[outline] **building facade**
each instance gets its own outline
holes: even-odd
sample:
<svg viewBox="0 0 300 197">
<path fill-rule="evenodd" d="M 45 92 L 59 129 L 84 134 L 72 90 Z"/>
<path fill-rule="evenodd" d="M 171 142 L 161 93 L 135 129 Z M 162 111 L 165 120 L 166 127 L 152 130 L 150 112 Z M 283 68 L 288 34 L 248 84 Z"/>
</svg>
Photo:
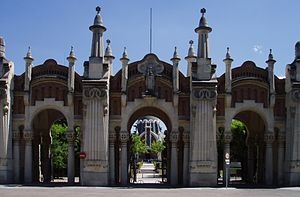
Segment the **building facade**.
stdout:
<svg viewBox="0 0 300 197">
<path fill-rule="evenodd" d="M 69 126 L 66 135 L 68 142 L 68 159 L 67 166 L 68 182 L 72 184 L 76 173 L 80 173 L 80 184 L 85 185 L 105 186 L 112 185 L 129 185 L 128 160 L 131 128 L 135 121 L 145 116 L 154 116 L 163 121 L 167 129 L 165 138 L 168 144 L 167 150 L 167 170 L 168 184 L 174 186 L 214 186 L 218 184 L 220 168 L 224 170 L 225 152 L 230 154 L 232 141 L 231 123 L 233 119 L 241 120 L 246 126 L 245 155 L 243 171 L 248 183 L 268 185 L 300 185 L 300 45 L 297 41 L 295 48 L 295 60 L 286 66 L 286 79 L 280 79 L 274 75 L 274 60 L 271 50 L 266 62 L 266 68 L 257 67 L 254 62 L 247 61 L 232 70 L 231 66 L 233 61 L 228 48 L 224 59 L 225 73 L 219 77 L 216 76 L 216 65 L 212 64 L 209 51 L 209 34 L 212 30 L 205 17 L 205 9 L 200 10 L 202 14 L 198 27 L 194 30 L 198 34 L 197 51 L 194 50 L 192 40 L 185 59 L 189 69 L 185 75 L 179 71 L 178 66 L 181 60 L 175 48 L 170 64 L 161 60 L 154 54 L 146 54 L 142 60 L 130 63 L 125 49 L 120 61 L 121 69 L 113 76 L 111 72 L 114 60 L 109 40 L 105 49 L 103 36 L 106 29 L 100 15 L 100 9 L 98 6 L 94 22 L 89 28 L 92 33 L 91 55 L 84 65 L 84 72 L 82 76 L 75 72 L 76 57 L 72 48 L 67 58 L 68 66 L 60 65 L 53 59 L 48 59 L 41 65 L 33 66 L 34 59 L 29 48 L 25 58 L 25 72 L 21 75 L 14 75 L 14 63 L 6 58 L 4 38 L 0 38 L 0 101 L 2 108 L 0 112 L 0 183 L 33 183 L 41 181 L 39 174 L 43 174 L 43 182 L 51 181 L 50 169 L 51 157 L 49 150 L 51 143 L 50 127 L 57 120 L 64 118 Z M 80 161 L 79 172 L 75 172 L 74 133 L 75 127 L 81 127 L 81 150 L 87 156 Z"/>
</svg>

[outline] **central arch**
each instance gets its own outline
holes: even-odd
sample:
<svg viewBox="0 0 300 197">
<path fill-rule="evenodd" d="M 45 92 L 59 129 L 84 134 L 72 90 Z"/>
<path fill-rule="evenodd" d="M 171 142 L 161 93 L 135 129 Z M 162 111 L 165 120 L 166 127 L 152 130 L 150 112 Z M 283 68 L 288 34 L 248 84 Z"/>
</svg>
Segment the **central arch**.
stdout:
<svg viewBox="0 0 300 197">
<path fill-rule="evenodd" d="M 150 156 L 149 149 L 147 154 L 143 155 L 145 156 L 139 159 L 142 164 L 138 166 L 142 167 L 139 172 L 140 172 L 140 180 L 136 179 L 136 164 L 137 160 L 136 155 L 132 152 L 130 147 L 133 142 L 130 140 L 128 144 L 128 154 L 129 176 L 129 182 L 132 183 L 161 184 L 159 183 L 169 184 L 170 178 L 170 156 L 169 135 L 172 130 L 172 124 L 170 119 L 166 113 L 160 109 L 153 107 L 142 107 L 133 113 L 128 120 L 127 125 L 127 129 L 130 133 L 135 122 L 146 117 L 160 120 L 165 126 L 165 131 L 162 131 L 165 136 L 162 142 L 164 147 L 161 153 L 161 157 L 155 157 L 154 155 Z M 148 143 L 143 141 L 142 141 L 144 143 Z M 131 176 L 133 173 L 133 177 Z M 148 176 L 148 178 L 144 178 Z"/>
</svg>

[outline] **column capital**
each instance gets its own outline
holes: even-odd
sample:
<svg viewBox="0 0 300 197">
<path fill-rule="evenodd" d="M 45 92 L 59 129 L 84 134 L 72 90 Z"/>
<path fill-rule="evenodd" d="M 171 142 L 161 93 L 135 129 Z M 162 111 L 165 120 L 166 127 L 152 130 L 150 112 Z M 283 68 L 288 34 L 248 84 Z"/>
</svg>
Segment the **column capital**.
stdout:
<svg viewBox="0 0 300 197">
<path fill-rule="evenodd" d="M 284 143 L 286 140 L 285 132 L 279 132 L 278 135 L 278 140 L 277 138 L 278 142 L 279 143 Z"/>
<path fill-rule="evenodd" d="M 75 138 L 75 135 L 73 131 L 68 131 L 67 133 L 66 131 L 66 136 L 68 143 L 74 142 Z"/>
<path fill-rule="evenodd" d="M 115 131 L 110 131 L 109 134 L 109 142 L 111 143 L 115 143 L 117 138 L 116 133 Z"/>
<path fill-rule="evenodd" d="M 274 133 L 270 132 L 268 132 L 264 134 L 264 141 L 268 144 L 270 144 L 274 142 L 275 137 Z"/>
<path fill-rule="evenodd" d="M 16 142 L 20 141 L 21 137 L 21 136 L 20 132 L 16 131 L 14 132 L 13 133 L 13 140 Z"/>
<path fill-rule="evenodd" d="M 120 131 L 119 140 L 120 138 L 121 143 L 127 143 L 129 139 L 129 135 L 128 131 Z"/>
<path fill-rule="evenodd" d="M 23 136 L 23 138 L 24 138 L 26 142 L 31 142 L 33 140 L 34 136 L 32 132 L 33 131 L 28 130 L 24 131 Z"/>
<path fill-rule="evenodd" d="M 224 133 L 224 143 L 230 143 L 232 139 L 232 135 L 231 131 L 227 132 L 229 131 L 225 132 Z"/>
<path fill-rule="evenodd" d="M 184 131 L 182 135 L 183 142 L 185 143 L 189 143 L 190 141 L 190 133 L 186 131 Z"/>
<path fill-rule="evenodd" d="M 171 143 L 175 143 L 178 142 L 179 138 L 179 132 L 177 131 L 173 131 L 171 132 L 170 133 L 170 139 Z"/>
</svg>

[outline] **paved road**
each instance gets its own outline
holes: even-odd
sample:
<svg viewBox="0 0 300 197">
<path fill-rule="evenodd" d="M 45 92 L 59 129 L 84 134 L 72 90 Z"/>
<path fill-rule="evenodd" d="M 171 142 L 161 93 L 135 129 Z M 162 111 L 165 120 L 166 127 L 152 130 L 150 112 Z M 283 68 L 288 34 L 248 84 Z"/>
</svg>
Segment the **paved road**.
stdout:
<svg viewBox="0 0 300 197">
<path fill-rule="evenodd" d="M 255 189 L 215 188 L 197 188 L 163 189 L 153 189 L 131 188 L 120 188 L 98 187 L 34 187 L 12 186 L 0 186 L 0 196 L 3 197 L 71 197 L 115 197 L 161 197 L 159 196 L 166 197 L 170 196 L 175 197 L 191 197 L 198 196 L 208 197 L 212 196 L 217 197 L 240 197 L 252 197 L 261 196 L 266 197 L 270 196 L 295 197 L 300 197 L 300 188 L 292 188 L 270 189 Z"/>
</svg>

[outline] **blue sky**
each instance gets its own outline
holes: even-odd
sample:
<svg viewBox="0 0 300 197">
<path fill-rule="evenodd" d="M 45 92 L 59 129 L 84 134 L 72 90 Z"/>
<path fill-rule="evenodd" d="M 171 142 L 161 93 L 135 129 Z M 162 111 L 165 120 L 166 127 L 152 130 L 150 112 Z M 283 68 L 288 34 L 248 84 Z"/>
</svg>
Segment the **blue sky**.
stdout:
<svg viewBox="0 0 300 197">
<path fill-rule="evenodd" d="M 257 66 L 266 68 L 265 62 L 271 47 L 276 61 L 275 74 L 283 77 L 286 64 L 291 63 L 294 58 L 294 45 L 300 38 L 299 20 L 300 16 L 300 0 L 253 0 L 249 1 L 233 0 L 220 1 L 214 0 L 130 0 L 125 1 L 115 0 L 53 0 L 49 1 L 37 0 L 0 0 L 0 36 L 4 36 L 6 43 L 6 56 L 14 62 L 16 75 L 24 72 L 24 62 L 23 58 L 27 51 L 28 46 L 31 46 L 34 59 L 34 65 L 42 64 L 46 59 L 53 58 L 61 64 L 67 65 L 66 58 L 72 45 L 78 60 L 76 64 L 76 71 L 82 74 L 83 70 L 83 61 L 87 60 L 90 54 L 91 34 L 88 28 L 92 24 L 95 14 L 95 7 L 99 5 L 102 9 L 101 14 L 107 30 L 104 35 L 104 39 L 110 39 L 113 52 L 115 57 L 113 72 L 117 72 L 120 68 L 120 58 L 125 45 L 127 48 L 129 57 L 132 62 L 142 59 L 149 51 L 149 9 L 153 8 L 153 51 L 161 60 L 171 63 L 170 59 L 176 45 L 181 58 L 180 69 L 186 74 L 186 62 L 184 58 L 187 54 L 190 39 L 197 41 L 197 34 L 193 31 L 198 25 L 201 14 L 200 9 L 204 7 L 207 9 L 206 17 L 213 30 L 210 34 L 210 55 L 213 61 L 217 66 L 217 73 L 219 77 L 224 71 L 224 65 L 223 61 L 226 51 L 226 46 L 230 47 L 231 55 L 234 60 L 233 67 L 237 67 L 247 60 L 253 60 Z"/>
</svg>

